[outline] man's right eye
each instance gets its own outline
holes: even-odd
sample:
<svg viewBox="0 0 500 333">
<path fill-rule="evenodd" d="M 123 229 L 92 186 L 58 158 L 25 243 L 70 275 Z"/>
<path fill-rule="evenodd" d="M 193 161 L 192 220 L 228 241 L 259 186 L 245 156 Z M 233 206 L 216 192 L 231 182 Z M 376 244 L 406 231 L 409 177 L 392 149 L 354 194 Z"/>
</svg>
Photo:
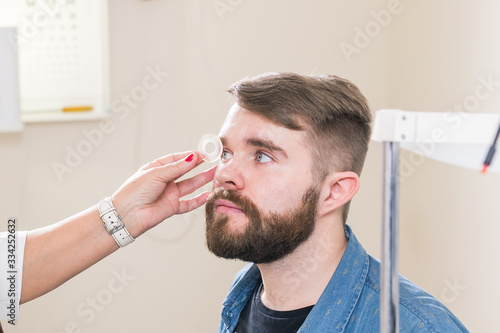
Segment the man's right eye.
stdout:
<svg viewBox="0 0 500 333">
<path fill-rule="evenodd" d="M 221 160 L 224 161 L 230 159 L 232 156 L 233 155 L 229 152 L 224 150 L 221 155 Z"/>
</svg>

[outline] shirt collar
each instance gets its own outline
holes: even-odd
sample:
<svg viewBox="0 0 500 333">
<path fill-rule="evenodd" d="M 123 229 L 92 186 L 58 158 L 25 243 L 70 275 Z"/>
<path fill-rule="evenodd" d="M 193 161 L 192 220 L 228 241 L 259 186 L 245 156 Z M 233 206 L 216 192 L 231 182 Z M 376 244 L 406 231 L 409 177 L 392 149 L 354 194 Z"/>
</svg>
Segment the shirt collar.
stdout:
<svg viewBox="0 0 500 333">
<path fill-rule="evenodd" d="M 340 262 L 335 271 L 330 281 L 308 317 L 299 331 L 300 333 L 313 332 L 342 332 L 345 328 L 360 296 L 368 273 L 369 263 L 369 256 L 355 237 L 350 227 L 346 225 L 345 232 L 348 239 L 348 244 Z"/>
<path fill-rule="evenodd" d="M 346 225 L 345 232 L 348 242 L 345 252 L 330 281 L 298 333 L 317 332 L 343 332 L 349 320 L 362 291 L 368 273 L 369 263 L 369 256 L 353 234 L 351 228 Z M 260 271 L 256 265 L 250 263 L 238 273 L 228 295 L 223 303 L 222 320 L 226 326 L 232 332 L 238 320 L 241 311 L 261 279 Z"/>
<path fill-rule="evenodd" d="M 228 294 L 223 303 L 223 308 L 221 316 L 221 320 L 232 333 L 237 323 L 240 314 L 257 285 L 261 280 L 261 274 L 258 266 L 252 263 L 249 263 L 239 272 L 235 278 Z"/>
</svg>

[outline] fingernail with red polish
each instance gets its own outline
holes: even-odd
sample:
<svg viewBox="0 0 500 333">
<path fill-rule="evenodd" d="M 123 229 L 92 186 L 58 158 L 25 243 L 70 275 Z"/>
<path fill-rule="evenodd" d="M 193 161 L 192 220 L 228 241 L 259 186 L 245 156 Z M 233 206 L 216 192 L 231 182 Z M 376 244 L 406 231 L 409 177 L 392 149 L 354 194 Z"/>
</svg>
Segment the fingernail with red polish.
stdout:
<svg viewBox="0 0 500 333">
<path fill-rule="evenodd" d="M 185 161 L 187 162 L 191 162 L 193 160 L 194 156 L 194 154 L 190 154 L 190 155 L 186 157 Z"/>
</svg>

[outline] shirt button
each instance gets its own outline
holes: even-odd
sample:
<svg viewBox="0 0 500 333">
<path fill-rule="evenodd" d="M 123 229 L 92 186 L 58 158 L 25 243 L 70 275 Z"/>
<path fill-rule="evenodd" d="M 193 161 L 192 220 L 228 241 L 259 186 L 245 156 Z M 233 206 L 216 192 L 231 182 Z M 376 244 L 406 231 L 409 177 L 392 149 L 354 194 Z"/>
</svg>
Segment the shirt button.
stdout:
<svg viewBox="0 0 500 333">
<path fill-rule="evenodd" d="M 232 318 L 233 314 L 232 311 L 228 311 L 227 314 L 228 317 L 231 318 Z"/>
</svg>

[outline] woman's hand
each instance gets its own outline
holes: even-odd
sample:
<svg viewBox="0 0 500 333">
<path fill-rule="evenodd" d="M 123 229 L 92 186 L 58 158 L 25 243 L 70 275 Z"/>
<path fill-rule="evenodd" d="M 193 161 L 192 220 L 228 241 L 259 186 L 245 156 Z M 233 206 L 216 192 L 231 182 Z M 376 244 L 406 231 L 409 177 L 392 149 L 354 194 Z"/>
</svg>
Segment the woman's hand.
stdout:
<svg viewBox="0 0 500 333">
<path fill-rule="evenodd" d="M 181 201 L 182 197 L 193 192 L 213 179 L 216 167 L 210 169 L 191 178 L 175 182 L 182 176 L 203 162 L 197 152 L 185 152 L 165 156 L 143 166 L 120 187 L 112 196 L 112 200 L 125 225 L 132 236 L 136 237 L 153 227 L 172 215 L 185 213 L 197 208 L 204 204 L 210 192 L 204 192 L 193 198 Z"/>
</svg>

